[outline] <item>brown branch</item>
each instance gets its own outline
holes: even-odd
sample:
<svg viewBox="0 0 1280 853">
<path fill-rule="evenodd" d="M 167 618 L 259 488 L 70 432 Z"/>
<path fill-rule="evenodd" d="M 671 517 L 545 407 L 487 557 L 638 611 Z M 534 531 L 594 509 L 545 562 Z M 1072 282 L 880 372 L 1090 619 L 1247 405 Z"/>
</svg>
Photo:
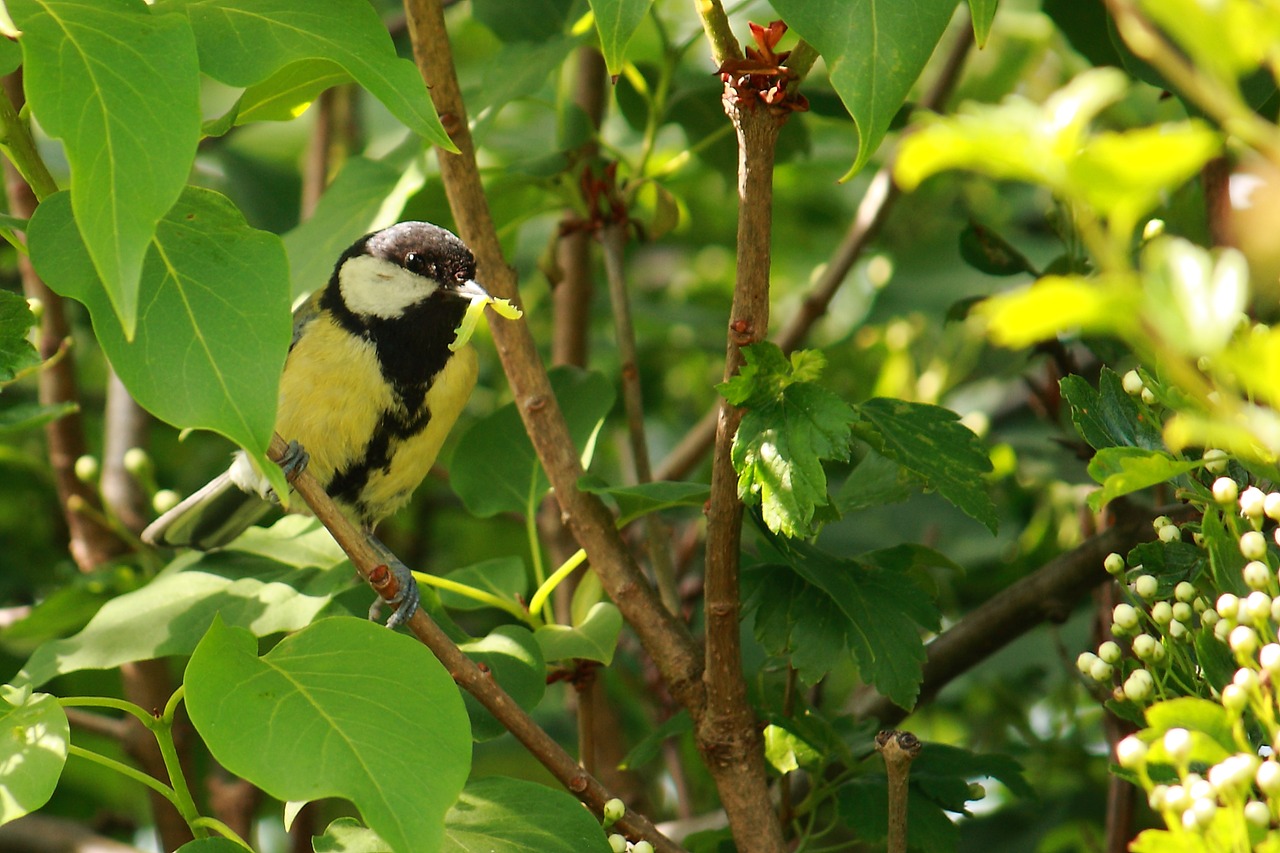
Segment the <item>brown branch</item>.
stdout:
<svg viewBox="0 0 1280 853">
<path fill-rule="evenodd" d="M 586 553 L 603 586 L 656 663 L 674 697 L 697 715 L 703 701 L 700 648 L 686 626 L 664 607 L 617 531 L 612 514 L 600 499 L 577 489 L 582 472 L 578 449 L 574 445 L 527 324 L 521 320 L 493 323 L 493 338 L 528 435 L 551 482 L 564 520 Z M 515 272 L 505 261 L 481 182 L 444 20 L 440 0 L 406 0 L 406 10 L 416 59 L 441 118 L 460 154 L 438 150 L 441 176 L 460 235 L 477 257 L 481 281 L 497 296 L 518 300 Z"/>
<path fill-rule="evenodd" d="M 705 579 L 706 657 L 706 713 L 694 719 L 699 749 L 717 785 L 738 848 L 744 852 L 785 850 L 781 827 L 769 798 L 760 732 L 746 690 L 741 663 L 739 566 L 743 507 L 737 495 L 737 477 L 729 452 L 744 411 L 722 401 L 716 435 L 708 510 Z M 740 348 L 764 339 L 768 328 L 774 146 L 785 116 L 765 108 L 750 91 L 744 94 L 726 82 L 724 107 L 736 130 L 739 147 L 737 261 L 736 282 L 730 316 L 724 378 L 735 376 L 745 360 Z"/>
<path fill-rule="evenodd" d="M 1063 622 L 1081 599 L 1100 583 L 1109 581 L 1102 564 L 1110 552 L 1125 553 L 1139 543 L 1152 538 L 1151 513 L 1126 517 L 1105 531 L 1090 538 L 1073 550 L 1050 561 L 1038 570 L 1016 582 L 975 609 L 929 644 L 917 705 L 928 702 L 947 684 L 1042 622 Z M 869 688 L 861 688 L 852 698 L 850 708 L 855 719 L 875 718 L 883 725 L 895 725 L 908 713 Z M 1172 516 L 1178 509 L 1164 513 Z"/>
<path fill-rule="evenodd" d="M 817 321 L 826 313 L 832 300 L 856 262 L 862 257 L 892 211 L 901 193 L 892 180 L 892 154 L 871 179 L 847 232 L 797 311 L 771 339 L 788 354 L 801 345 Z M 714 442 L 718 411 L 713 409 L 694 426 L 659 465 L 655 474 L 657 480 L 676 480 L 684 478 L 704 459 Z M 956 85 L 973 42 L 972 29 L 964 26 L 957 34 L 933 83 L 918 105 L 923 109 L 938 110 L 942 108 Z"/>
<path fill-rule="evenodd" d="M 881 755 L 885 763 L 888 779 L 888 818 L 887 853 L 907 853 L 907 832 L 909 781 L 910 766 L 921 750 L 921 742 L 911 732 L 893 731 L 881 731 L 875 738 L 876 749 Z"/>
<path fill-rule="evenodd" d="M 459 649 L 437 624 L 420 607 L 404 625 L 439 659 L 456 683 L 481 703 L 567 789 L 599 815 L 604 805 L 613 795 L 588 773 L 515 702 L 487 671 L 483 671 Z M 304 470 L 291 481 L 293 488 L 330 532 L 364 579 L 389 603 L 398 592 L 395 578 L 365 535 L 355 528 L 311 475 Z M 629 810 L 617 826 L 632 839 L 648 839 L 657 850 L 675 853 L 681 849 L 660 833 L 647 818 Z M 278 435 L 274 435 L 267 455 L 277 464 L 287 451 L 287 445 Z"/>
</svg>

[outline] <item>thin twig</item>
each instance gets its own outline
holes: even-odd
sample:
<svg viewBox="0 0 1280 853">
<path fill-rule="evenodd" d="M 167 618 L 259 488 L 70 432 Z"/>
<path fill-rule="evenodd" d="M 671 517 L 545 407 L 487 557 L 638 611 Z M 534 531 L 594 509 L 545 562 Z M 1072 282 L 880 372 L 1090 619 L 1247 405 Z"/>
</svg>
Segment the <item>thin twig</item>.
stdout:
<svg viewBox="0 0 1280 853">
<path fill-rule="evenodd" d="M 583 472 L 578 449 L 574 445 L 528 326 L 524 321 L 505 321 L 492 326 L 494 341 L 526 430 L 553 487 L 563 518 L 584 550 L 605 589 L 659 667 L 671 693 L 696 716 L 703 702 L 702 663 L 699 645 L 682 621 L 666 610 L 616 529 L 613 515 L 599 498 L 577 488 Z M 477 257 L 480 277 L 494 295 L 519 301 L 515 272 L 505 261 L 482 184 L 456 73 L 440 0 L 405 0 L 415 57 L 441 119 L 461 154 L 438 150 L 442 179 L 460 235 Z"/>
<path fill-rule="evenodd" d="M 907 826 L 910 765 L 919 753 L 922 745 L 912 733 L 900 731 L 882 731 L 876 737 L 875 744 L 885 763 L 888 779 L 888 818 L 887 853 L 907 853 Z"/>
<path fill-rule="evenodd" d="M 479 701 L 567 789 L 598 814 L 613 795 L 588 773 L 510 697 L 489 672 L 483 671 L 459 649 L 437 624 L 421 608 L 404 624 L 441 662 L 457 684 Z M 291 485 L 330 532 L 361 575 L 384 599 L 390 601 L 398 592 L 395 579 L 367 537 L 354 527 L 314 478 L 305 470 L 293 478 Z M 647 818 L 629 810 L 617 826 L 630 837 L 647 839 L 659 850 L 675 853 L 681 849 L 660 833 Z M 267 455 L 278 463 L 288 449 L 279 435 L 274 435 Z"/>
</svg>

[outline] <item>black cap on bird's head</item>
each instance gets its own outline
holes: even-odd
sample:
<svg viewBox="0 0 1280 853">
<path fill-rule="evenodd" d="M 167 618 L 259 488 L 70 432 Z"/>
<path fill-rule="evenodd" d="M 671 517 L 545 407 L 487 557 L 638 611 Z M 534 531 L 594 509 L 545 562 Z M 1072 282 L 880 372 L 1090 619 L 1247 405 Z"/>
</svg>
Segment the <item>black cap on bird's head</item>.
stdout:
<svg viewBox="0 0 1280 853">
<path fill-rule="evenodd" d="M 486 297 L 487 293 L 475 281 L 475 258 L 461 240 L 448 230 L 427 222 L 406 221 L 364 236 L 343 253 L 335 268 L 333 284 L 337 285 L 346 307 L 355 314 L 387 319 L 401 315 L 410 307 L 424 302 L 433 296 L 455 296 L 465 300 Z"/>
</svg>

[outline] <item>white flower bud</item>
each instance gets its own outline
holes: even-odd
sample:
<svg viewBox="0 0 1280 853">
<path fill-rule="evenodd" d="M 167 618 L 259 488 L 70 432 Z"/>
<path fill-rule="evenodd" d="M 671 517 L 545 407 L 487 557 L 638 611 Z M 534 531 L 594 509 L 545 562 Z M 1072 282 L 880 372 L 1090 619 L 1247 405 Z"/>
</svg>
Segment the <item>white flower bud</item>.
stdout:
<svg viewBox="0 0 1280 853">
<path fill-rule="evenodd" d="M 1264 803 L 1258 800 L 1250 800 L 1244 807 L 1244 816 L 1247 822 L 1252 825 L 1259 828 L 1265 828 L 1269 826 L 1270 822 L 1270 811 L 1268 806 Z"/>
<path fill-rule="evenodd" d="M 1234 673 L 1232 683 L 1251 694 L 1258 692 L 1260 682 L 1258 675 L 1255 671 L 1247 667 L 1241 667 Z"/>
<path fill-rule="evenodd" d="M 1109 681 L 1114 673 L 1113 666 L 1100 659 L 1091 666 L 1089 675 L 1096 681 L 1101 682 Z"/>
<path fill-rule="evenodd" d="M 621 799 L 617 798 L 612 798 L 604 804 L 602 811 L 602 825 L 606 827 L 610 826 L 622 818 L 626 811 L 625 805 Z"/>
<path fill-rule="evenodd" d="M 1196 594 L 1196 589 L 1192 584 L 1186 581 L 1182 581 L 1175 586 L 1174 595 L 1176 601 L 1188 603 L 1194 601 Z"/>
<path fill-rule="evenodd" d="M 1158 581 L 1153 575 L 1145 574 L 1138 577 L 1135 581 L 1133 587 L 1136 594 L 1145 600 L 1150 600 L 1157 594 L 1159 585 Z"/>
<path fill-rule="evenodd" d="M 1152 608 L 1151 615 L 1153 620 L 1160 625 L 1166 625 L 1173 619 L 1172 610 L 1172 606 L 1166 601 L 1158 601 Z"/>
<path fill-rule="evenodd" d="M 1262 491 L 1255 486 L 1248 486 L 1239 496 L 1239 504 L 1242 515 L 1255 520 L 1260 519 L 1263 515 L 1266 496 Z"/>
<path fill-rule="evenodd" d="M 1228 684 L 1223 687 L 1220 701 L 1224 708 L 1233 713 L 1237 714 L 1242 713 L 1247 706 L 1249 701 L 1248 693 L 1238 685 L 1234 684 Z"/>
<path fill-rule="evenodd" d="M 1248 531 L 1240 536 L 1239 547 L 1241 552 L 1248 560 L 1260 560 L 1266 555 L 1267 545 L 1263 534 L 1258 531 Z"/>
<path fill-rule="evenodd" d="M 1116 746 L 1117 763 L 1127 769 L 1137 769 L 1145 760 L 1148 749 L 1147 745 L 1137 737 L 1133 735 L 1129 735 L 1118 742 Z"/>
<path fill-rule="evenodd" d="M 1122 651 L 1119 645 L 1113 641 L 1106 641 L 1099 646 L 1097 654 L 1104 661 L 1111 664 L 1115 664 L 1119 662 L 1122 656 Z"/>
<path fill-rule="evenodd" d="M 1213 483 L 1211 488 L 1214 499 L 1217 503 L 1225 505 L 1236 502 L 1238 495 L 1238 485 L 1235 481 L 1228 477 L 1219 477 Z"/>
<path fill-rule="evenodd" d="M 1139 623 L 1139 615 L 1137 610 L 1131 605 L 1122 603 L 1115 606 L 1113 610 L 1113 621 L 1118 625 L 1124 628 L 1131 629 L 1136 627 Z"/>
<path fill-rule="evenodd" d="M 1169 786 L 1161 784 L 1157 784 L 1151 790 L 1149 794 L 1148 801 L 1150 807 L 1154 812 L 1158 812 L 1166 808 L 1167 795 Z"/>
<path fill-rule="evenodd" d="M 1253 590 L 1264 590 L 1272 580 L 1272 574 L 1267 565 L 1259 560 L 1252 560 L 1245 565 L 1242 570 L 1242 576 L 1246 585 Z"/>
<path fill-rule="evenodd" d="M 1201 612 L 1201 622 L 1207 627 L 1212 628 L 1221 618 L 1215 610 L 1209 609 Z"/>
<path fill-rule="evenodd" d="M 1273 680 L 1280 676 L 1280 644 L 1274 643 L 1270 643 L 1263 647 L 1259 654 L 1259 661 L 1263 669 L 1267 671 L 1273 678 Z"/>
<path fill-rule="evenodd" d="M 162 514 L 177 506 L 181 501 L 181 496 L 175 491 L 167 489 L 161 489 L 155 493 L 152 499 L 152 507 L 158 514 Z"/>
<path fill-rule="evenodd" d="M 136 477 L 144 476 L 150 473 L 153 467 L 151 457 L 145 449 L 138 447 L 132 447 L 125 452 L 122 459 L 122 464 L 126 471 Z"/>
<path fill-rule="evenodd" d="M 1194 613 L 1191 605 L 1184 602 L 1178 602 L 1172 605 L 1173 618 L 1186 623 L 1191 622 L 1194 616 Z"/>
<path fill-rule="evenodd" d="M 1097 655 L 1092 652 L 1085 651 L 1080 653 L 1077 658 L 1076 665 L 1080 672 L 1087 675 L 1096 661 L 1100 660 Z"/>
<path fill-rule="evenodd" d="M 1185 624 L 1176 620 L 1171 620 L 1166 629 L 1170 637 L 1174 639 L 1180 639 L 1187 634 L 1188 629 Z M 1163 648 L 1161 648 L 1158 659 L 1163 659 Z"/>
<path fill-rule="evenodd" d="M 1164 808 L 1180 814 L 1190 806 L 1191 799 L 1184 786 L 1180 785 L 1172 785 L 1167 787 L 1163 801 Z"/>
<path fill-rule="evenodd" d="M 628 843 L 626 839 L 623 835 L 617 833 L 609 835 L 608 840 L 612 853 L 627 853 L 628 847 Z"/>
<path fill-rule="evenodd" d="M 1125 567 L 1125 563 L 1123 558 L 1120 554 L 1112 552 L 1104 559 L 1104 569 L 1112 576 L 1120 576 L 1124 571 Z"/>
<path fill-rule="evenodd" d="M 1129 370 L 1122 376 L 1122 386 L 1126 393 L 1132 396 L 1138 396 L 1145 386 L 1139 373 L 1135 370 Z"/>
<path fill-rule="evenodd" d="M 654 849 L 651 843 L 646 840 L 642 840 L 633 844 L 631 848 L 632 853 L 654 853 Z"/>
<path fill-rule="evenodd" d="M 1206 829 L 1212 822 L 1218 808 L 1216 800 L 1210 797 L 1203 797 L 1193 800 L 1191 809 L 1184 813 L 1184 825 L 1186 815 L 1193 815 L 1195 828 Z"/>
<path fill-rule="evenodd" d="M 1205 469 L 1211 473 L 1216 474 L 1220 474 L 1226 470 L 1229 459 L 1228 455 L 1225 451 L 1215 448 L 1205 450 L 1202 459 Z"/>
<path fill-rule="evenodd" d="M 1239 655 L 1250 656 L 1258 649 L 1258 635 L 1254 629 L 1246 625 L 1240 625 L 1230 631 L 1228 643 L 1232 651 Z"/>
<path fill-rule="evenodd" d="M 1248 618 L 1256 624 L 1261 624 L 1269 619 L 1272 609 L 1272 599 L 1266 592 L 1254 591 L 1245 599 L 1243 609 Z"/>
<path fill-rule="evenodd" d="M 1192 739 L 1189 731 L 1184 728 L 1171 728 L 1164 734 L 1163 744 L 1166 751 L 1174 761 L 1180 763 L 1184 762 L 1189 758 L 1192 746 Z"/>
<path fill-rule="evenodd" d="M 1157 401 L 1157 399 L 1152 391 L 1148 387 L 1143 387 L 1140 393 L 1140 397 L 1143 403 L 1149 406 L 1154 405 Z"/>
<path fill-rule="evenodd" d="M 1261 763 L 1255 774 L 1255 780 L 1260 790 L 1269 797 L 1280 795 L 1280 764 L 1273 759 L 1267 759 Z"/>
<path fill-rule="evenodd" d="M 1273 520 L 1280 521 L 1280 492 L 1271 492 L 1266 495 L 1264 502 L 1264 514 Z"/>
<path fill-rule="evenodd" d="M 1240 604 L 1239 598 L 1233 594 L 1229 593 L 1224 593 L 1218 597 L 1215 607 L 1217 613 L 1224 619 L 1237 619 L 1239 614 Z"/>
<path fill-rule="evenodd" d="M 1157 535 L 1160 540 L 1165 543 L 1169 543 L 1181 541 L 1182 535 L 1181 530 L 1175 525 L 1171 524 L 1160 528 Z"/>
<path fill-rule="evenodd" d="M 1150 697 L 1154 688 L 1154 680 L 1148 671 L 1144 669 L 1138 669 L 1131 673 L 1122 686 L 1123 696 L 1135 702 L 1142 702 Z"/>
<path fill-rule="evenodd" d="M 1132 648 L 1135 656 L 1144 661 L 1150 660 L 1154 653 L 1154 649 L 1159 645 L 1157 640 L 1151 634 L 1141 633 L 1132 641 Z"/>
<path fill-rule="evenodd" d="M 1221 619 L 1213 625 L 1213 629 L 1214 635 L 1219 641 L 1226 642 L 1231 630 L 1235 627 L 1235 623 L 1231 620 Z"/>
</svg>

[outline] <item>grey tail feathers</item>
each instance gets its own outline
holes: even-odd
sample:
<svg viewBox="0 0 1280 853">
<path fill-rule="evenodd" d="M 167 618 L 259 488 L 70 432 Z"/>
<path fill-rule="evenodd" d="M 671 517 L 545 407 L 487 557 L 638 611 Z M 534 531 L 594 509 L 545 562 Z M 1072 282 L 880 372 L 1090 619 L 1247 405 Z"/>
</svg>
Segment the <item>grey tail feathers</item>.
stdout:
<svg viewBox="0 0 1280 853">
<path fill-rule="evenodd" d="M 273 510 L 273 504 L 252 493 L 245 492 L 234 483 L 229 471 L 223 473 L 160 517 L 143 531 L 142 539 L 150 544 L 163 547 L 189 547 L 201 550 L 209 550 L 225 546 Z"/>
</svg>

